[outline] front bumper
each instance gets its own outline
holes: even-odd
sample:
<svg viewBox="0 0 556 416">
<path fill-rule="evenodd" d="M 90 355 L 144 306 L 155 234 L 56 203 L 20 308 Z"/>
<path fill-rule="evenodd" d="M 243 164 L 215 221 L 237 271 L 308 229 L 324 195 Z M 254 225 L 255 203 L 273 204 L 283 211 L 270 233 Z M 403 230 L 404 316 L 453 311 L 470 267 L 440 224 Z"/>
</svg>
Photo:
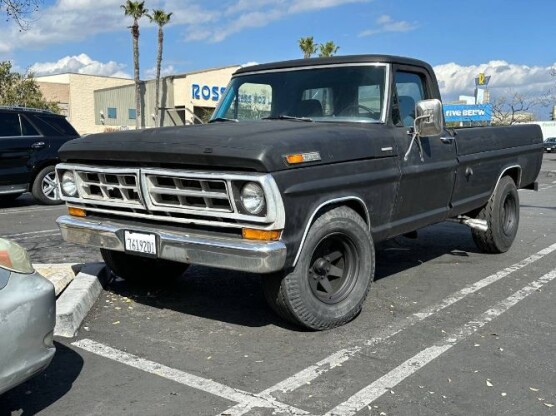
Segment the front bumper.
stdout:
<svg viewBox="0 0 556 416">
<path fill-rule="evenodd" d="M 233 270 L 238 270 L 255 273 L 269 273 L 281 270 L 284 266 L 286 258 L 286 245 L 280 241 L 265 242 L 246 240 L 237 238 L 206 235 L 197 233 L 160 230 L 153 227 L 141 225 L 131 225 L 112 221 L 98 220 L 68 216 L 60 216 L 57 221 L 64 240 L 83 245 L 124 252 L 124 230 L 157 234 L 157 248 L 158 258 L 184 263 L 203 265 Z"/>
</svg>

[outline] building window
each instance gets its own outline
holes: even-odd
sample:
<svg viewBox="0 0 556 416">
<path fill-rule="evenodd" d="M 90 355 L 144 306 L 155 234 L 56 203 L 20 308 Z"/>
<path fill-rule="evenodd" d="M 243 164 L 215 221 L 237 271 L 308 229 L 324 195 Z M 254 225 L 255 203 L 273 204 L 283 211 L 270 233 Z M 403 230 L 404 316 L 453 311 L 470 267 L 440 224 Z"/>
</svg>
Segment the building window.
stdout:
<svg viewBox="0 0 556 416">
<path fill-rule="evenodd" d="M 136 111 L 136 109 L 128 109 L 128 118 L 131 120 L 135 120 L 137 116 Z"/>
<path fill-rule="evenodd" d="M 108 118 L 112 119 L 116 119 L 117 117 L 117 110 L 118 109 L 109 107 L 107 110 L 107 114 Z"/>
</svg>

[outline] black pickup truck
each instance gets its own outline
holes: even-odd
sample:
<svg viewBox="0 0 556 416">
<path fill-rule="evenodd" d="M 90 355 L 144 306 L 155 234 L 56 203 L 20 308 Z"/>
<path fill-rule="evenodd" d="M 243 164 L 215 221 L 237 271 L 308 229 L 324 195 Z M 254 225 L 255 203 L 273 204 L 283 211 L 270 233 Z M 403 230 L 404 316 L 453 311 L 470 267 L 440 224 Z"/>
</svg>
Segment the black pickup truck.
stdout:
<svg viewBox="0 0 556 416">
<path fill-rule="evenodd" d="M 320 330 L 342 325 L 358 315 L 374 277 L 375 243 L 448 219 L 469 225 L 477 246 L 488 253 L 507 252 L 515 239 L 519 221 L 519 188 L 535 189 L 543 153 L 542 132 L 536 125 L 445 130 L 438 86 L 432 67 L 422 61 L 392 56 L 363 55 L 288 61 L 242 68 L 236 72 L 208 125 L 142 130 L 90 136 L 64 145 L 59 154 L 64 163 L 56 167 L 61 194 L 71 213 L 58 219 L 64 240 L 100 248 L 107 265 L 121 278 L 159 280 L 183 272 L 190 263 L 262 274 L 265 295 L 271 307 L 284 318 L 308 328 Z"/>
</svg>

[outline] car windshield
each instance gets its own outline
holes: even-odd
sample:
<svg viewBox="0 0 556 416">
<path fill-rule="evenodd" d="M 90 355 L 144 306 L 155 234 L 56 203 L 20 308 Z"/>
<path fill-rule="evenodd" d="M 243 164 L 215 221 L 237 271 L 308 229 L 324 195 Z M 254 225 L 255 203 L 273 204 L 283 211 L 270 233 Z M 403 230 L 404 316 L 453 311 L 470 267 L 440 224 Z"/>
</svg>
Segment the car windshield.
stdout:
<svg viewBox="0 0 556 416">
<path fill-rule="evenodd" d="M 556 143 L 556 138 L 549 138 L 545 141 L 551 143 Z"/>
<path fill-rule="evenodd" d="M 381 122 L 385 99 L 386 65 L 367 65 L 365 66 L 340 66 L 334 67 L 264 72 L 240 75 L 233 78 L 211 120 L 216 121 L 235 121 L 276 119 L 294 121 L 331 122 L 335 121 L 360 122 Z"/>
</svg>

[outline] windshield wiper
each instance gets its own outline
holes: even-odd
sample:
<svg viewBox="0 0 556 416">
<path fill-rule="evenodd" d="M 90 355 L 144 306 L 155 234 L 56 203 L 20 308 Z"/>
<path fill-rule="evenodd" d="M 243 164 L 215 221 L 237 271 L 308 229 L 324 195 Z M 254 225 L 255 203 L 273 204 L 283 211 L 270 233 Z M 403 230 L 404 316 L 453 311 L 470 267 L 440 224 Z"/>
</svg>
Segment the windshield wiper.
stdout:
<svg viewBox="0 0 556 416">
<path fill-rule="evenodd" d="M 279 115 L 277 116 L 272 116 L 264 117 L 261 119 L 268 120 L 295 120 L 309 122 L 313 122 L 313 119 L 312 119 L 308 117 L 300 117 L 284 115 Z"/>
<path fill-rule="evenodd" d="M 240 120 L 236 119 L 221 117 L 216 117 L 216 118 L 209 120 L 208 124 L 209 123 L 216 122 L 240 122 L 238 121 Z"/>
</svg>

